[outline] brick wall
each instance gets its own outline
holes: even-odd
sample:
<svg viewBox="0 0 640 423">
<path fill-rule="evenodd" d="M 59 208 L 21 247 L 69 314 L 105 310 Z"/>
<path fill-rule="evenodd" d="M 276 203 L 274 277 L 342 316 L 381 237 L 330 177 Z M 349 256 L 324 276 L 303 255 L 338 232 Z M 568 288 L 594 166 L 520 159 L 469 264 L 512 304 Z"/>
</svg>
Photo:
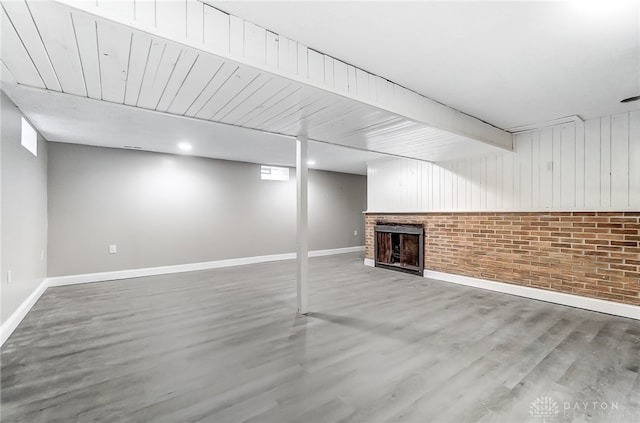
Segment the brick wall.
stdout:
<svg viewBox="0 0 640 423">
<path fill-rule="evenodd" d="M 425 231 L 425 269 L 527 286 L 636 305 L 640 305 L 640 212 L 551 212 L 547 213 L 438 213 L 416 214 L 367 214 L 365 219 L 366 231 L 366 257 L 373 259 L 373 227 L 378 222 L 423 224 Z"/>
</svg>

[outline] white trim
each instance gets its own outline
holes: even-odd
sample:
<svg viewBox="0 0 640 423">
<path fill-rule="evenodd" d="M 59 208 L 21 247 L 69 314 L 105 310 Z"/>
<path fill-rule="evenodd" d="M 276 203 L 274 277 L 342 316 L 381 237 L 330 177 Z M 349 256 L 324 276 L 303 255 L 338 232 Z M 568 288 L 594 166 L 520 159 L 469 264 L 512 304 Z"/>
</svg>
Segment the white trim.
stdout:
<svg viewBox="0 0 640 423">
<path fill-rule="evenodd" d="M 117 280 L 148 276 L 186 272 L 268 262 L 295 259 L 297 253 L 284 253 L 280 254 L 221 260 L 187 264 L 134 269 L 86 274 L 53 277 L 45 279 L 5 322 L 0 327 L 0 346 L 5 342 L 17 327 L 48 287 Z M 310 251 L 308 257 L 317 257 L 365 251 L 365 246 L 350 247 Z"/>
<path fill-rule="evenodd" d="M 0 327 L 0 346 L 2 346 L 28 313 L 48 287 L 48 279 L 44 279 L 36 288 L 20 305 L 8 318 Z"/>
<path fill-rule="evenodd" d="M 84 283 L 99 282 L 159 275 L 212 269 L 276 261 L 287 260 L 291 260 L 296 258 L 296 253 L 283 253 L 279 254 L 239 258 L 196 263 L 124 270 L 54 277 L 48 278 L 49 286 L 60 286 Z M 315 257 L 365 251 L 363 246 L 310 251 L 308 257 Z"/>
<path fill-rule="evenodd" d="M 564 209 L 560 208 L 556 209 L 539 209 L 535 208 L 529 209 L 524 208 L 518 209 L 477 209 L 473 210 L 467 209 L 443 209 L 421 210 L 365 210 L 361 214 L 380 214 L 387 215 L 396 214 L 403 215 L 408 214 L 423 215 L 447 213 L 462 214 L 472 214 L 501 213 L 505 214 L 528 213 L 548 214 L 549 213 L 598 213 L 602 212 L 606 213 L 617 212 L 622 213 L 631 211 L 632 212 L 638 211 L 637 207 L 631 206 L 624 207 L 616 206 L 615 208 L 605 209 L 607 208 L 595 209 L 579 209 L 575 208 L 571 209 Z"/>
<path fill-rule="evenodd" d="M 284 260 L 295 259 L 295 253 L 284 253 L 272 255 L 220 260 L 214 261 L 175 265 L 133 269 L 94 273 L 52 277 L 48 279 L 51 286 L 58 286 L 107 281 L 168 274 L 211 269 L 235 266 Z"/>
<path fill-rule="evenodd" d="M 500 282 L 441 272 L 424 270 L 424 277 L 437 280 L 494 291 L 527 298 L 559 304 L 603 313 L 640 320 L 640 307 L 636 306 L 609 301 L 536 288 Z M 374 267 L 375 263 L 373 259 L 364 258 L 364 265 Z"/>
<path fill-rule="evenodd" d="M 425 270 L 424 277 L 498 292 L 569 306 L 640 320 L 640 307 L 631 305 L 559 292 L 524 286 L 492 281 L 476 278 L 440 272 L 435 271 Z"/>
<path fill-rule="evenodd" d="M 507 128 L 505 130 L 514 134 L 518 134 L 531 131 L 539 130 L 545 128 L 571 123 L 580 124 L 585 122 L 578 115 L 574 115 L 564 117 L 547 121 Z"/>
<path fill-rule="evenodd" d="M 332 255 L 343 254 L 347 253 L 364 252 L 365 250 L 365 246 L 357 246 L 353 247 L 348 247 L 333 249 L 320 250 L 310 251 L 309 253 L 309 257 L 316 257 Z"/>
</svg>

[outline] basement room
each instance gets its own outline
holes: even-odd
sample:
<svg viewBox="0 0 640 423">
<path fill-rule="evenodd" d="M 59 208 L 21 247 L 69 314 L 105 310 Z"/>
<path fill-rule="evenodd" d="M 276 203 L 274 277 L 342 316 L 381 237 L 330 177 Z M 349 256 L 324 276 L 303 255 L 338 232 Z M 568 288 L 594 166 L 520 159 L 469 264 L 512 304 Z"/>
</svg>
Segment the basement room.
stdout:
<svg viewBox="0 0 640 423">
<path fill-rule="evenodd" d="M 0 199 L 0 422 L 426 423 L 623 423 L 640 422 L 640 0 L 564 1 L 426 1 L 0 0 Z"/>
</svg>

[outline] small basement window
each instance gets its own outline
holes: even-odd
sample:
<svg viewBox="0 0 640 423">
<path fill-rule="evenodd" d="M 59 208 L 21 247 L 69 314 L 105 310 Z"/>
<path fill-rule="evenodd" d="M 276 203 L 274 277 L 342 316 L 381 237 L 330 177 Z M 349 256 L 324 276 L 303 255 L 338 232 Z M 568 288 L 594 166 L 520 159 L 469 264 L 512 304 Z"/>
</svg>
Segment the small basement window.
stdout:
<svg viewBox="0 0 640 423">
<path fill-rule="evenodd" d="M 269 166 L 261 165 L 261 180 L 285 181 L 289 181 L 289 168 L 283 167 Z"/>
<path fill-rule="evenodd" d="M 37 143 L 38 145 L 37 137 L 37 133 L 31 125 L 22 117 L 21 138 L 21 145 L 37 157 Z"/>
</svg>

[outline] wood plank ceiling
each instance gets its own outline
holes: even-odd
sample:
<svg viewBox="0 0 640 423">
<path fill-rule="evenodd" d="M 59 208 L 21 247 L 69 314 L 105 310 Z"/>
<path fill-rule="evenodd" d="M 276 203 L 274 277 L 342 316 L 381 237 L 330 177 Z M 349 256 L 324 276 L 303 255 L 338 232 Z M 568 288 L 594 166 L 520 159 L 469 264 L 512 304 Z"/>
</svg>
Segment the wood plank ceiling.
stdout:
<svg viewBox="0 0 640 423">
<path fill-rule="evenodd" d="M 51 1 L 2 1 L 2 46 L 1 55 L 3 79 L 23 85 L 183 116 L 291 136 L 306 131 L 310 139 L 371 151 L 431 161 L 447 160 L 497 151 L 497 147 L 421 123 L 362 102 L 182 44 Z M 357 83 L 357 74 L 351 75 L 346 64 L 334 60 L 329 71 L 324 64 L 313 65 L 313 55 L 308 55 L 309 72 L 320 69 L 326 82 L 328 76 L 334 85 Z M 267 62 L 288 60 L 277 40 L 266 37 L 267 43 L 263 47 Z"/>
</svg>

